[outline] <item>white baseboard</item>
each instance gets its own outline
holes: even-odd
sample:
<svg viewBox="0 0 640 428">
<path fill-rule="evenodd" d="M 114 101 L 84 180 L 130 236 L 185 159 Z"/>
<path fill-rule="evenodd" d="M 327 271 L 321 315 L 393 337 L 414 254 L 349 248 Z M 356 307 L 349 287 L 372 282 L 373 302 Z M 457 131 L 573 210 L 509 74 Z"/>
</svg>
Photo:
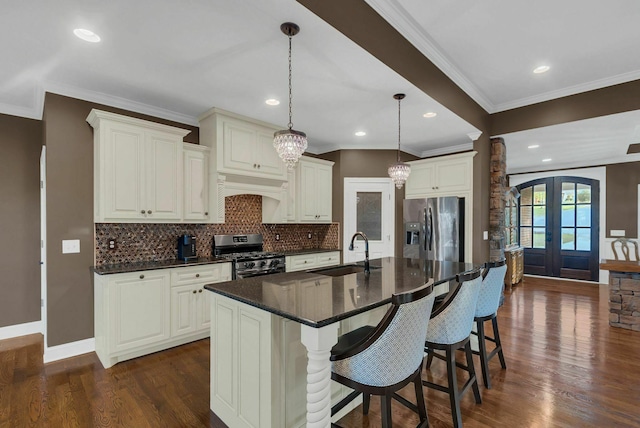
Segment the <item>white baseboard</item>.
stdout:
<svg viewBox="0 0 640 428">
<path fill-rule="evenodd" d="M 50 347 L 45 347 L 44 352 L 44 363 L 47 363 L 84 354 L 96 351 L 95 350 L 95 337 L 78 341 Z"/>
<path fill-rule="evenodd" d="M 39 321 L 32 322 L 26 323 L 3 327 L 0 328 L 0 340 L 2 340 L 17 337 L 31 334 L 42 333 L 42 323 L 43 322 Z"/>
</svg>

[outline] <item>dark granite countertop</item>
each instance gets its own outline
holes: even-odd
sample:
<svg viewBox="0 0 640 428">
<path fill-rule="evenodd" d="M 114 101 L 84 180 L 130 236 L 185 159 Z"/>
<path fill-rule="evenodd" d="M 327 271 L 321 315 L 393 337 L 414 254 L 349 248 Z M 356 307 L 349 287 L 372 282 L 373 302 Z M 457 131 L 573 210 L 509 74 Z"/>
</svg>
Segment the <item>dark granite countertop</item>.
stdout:
<svg viewBox="0 0 640 428">
<path fill-rule="evenodd" d="M 114 264 L 98 266 L 93 266 L 91 270 L 100 275 L 123 273 L 147 270 L 152 270 L 178 267 L 202 265 L 229 262 L 228 259 L 217 257 L 205 257 L 187 261 L 173 259 L 175 260 L 155 261 L 150 261 L 130 263 Z"/>
<path fill-rule="evenodd" d="M 321 327 L 389 303 L 393 294 L 405 292 L 428 284 L 434 286 L 455 279 L 456 274 L 477 269 L 474 265 L 454 262 L 442 262 L 388 257 L 381 259 L 371 260 L 371 272 L 368 277 L 362 272 L 333 277 L 311 271 L 284 273 L 255 277 L 206 285 L 205 289 L 312 327 Z"/>
<path fill-rule="evenodd" d="M 322 249 L 316 248 L 314 249 L 305 249 L 286 251 L 283 252 L 285 256 L 303 255 L 306 254 L 322 253 L 327 252 L 341 252 L 341 250 L 337 249 Z"/>
</svg>

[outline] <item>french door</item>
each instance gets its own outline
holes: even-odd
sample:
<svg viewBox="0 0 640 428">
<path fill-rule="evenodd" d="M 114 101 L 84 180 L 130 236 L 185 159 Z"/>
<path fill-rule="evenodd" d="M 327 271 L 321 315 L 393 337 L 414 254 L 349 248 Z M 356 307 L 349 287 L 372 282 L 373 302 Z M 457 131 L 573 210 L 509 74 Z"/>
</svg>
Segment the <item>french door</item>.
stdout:
<svg viewBox="0 0 640 428">
<path fill-rule="evenodd" d="M 524 273 L 531 274 L 576 279 L 597 281 L 599 273 L 599 181 L 590 179 L 575 177 L 552 177 L 534 180 L 517 186 L 520 193 L 519 208 L 519 241 L 524 250 Z"/>
</svg>

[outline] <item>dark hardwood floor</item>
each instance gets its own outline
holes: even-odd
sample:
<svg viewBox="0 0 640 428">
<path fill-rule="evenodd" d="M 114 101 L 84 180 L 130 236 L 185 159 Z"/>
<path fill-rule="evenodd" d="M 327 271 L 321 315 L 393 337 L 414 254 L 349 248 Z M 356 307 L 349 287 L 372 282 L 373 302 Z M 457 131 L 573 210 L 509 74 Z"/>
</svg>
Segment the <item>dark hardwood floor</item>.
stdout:
<svg viewBox="0 0 640 428">
<path fill-rule="evenodd" d="M 492 390 L 481 389 L 483 404 L 477 405 L 469 392 L 462 401 L 464 427 L 640 427 L 640 333 L 608 327 L 607 287 L 581 283 L 526 277 L 524 283 L 505 295 L 505 303 L 499 312 L 499 323 L 508 369 L 502 371 L 497 358 L 490 362 Z M 103 369 L 94 353 L 44 365 L 42 361 L 42 339 L 39 334 L 0 342 L 0 427 L 221 427 L 220 422 L 211 418 L 209 410 L 209 340 L 204 340 L 119 364 L 108 370 Z M 432 428 L 452 426 L 448 398 L 445 394 L 424 388 Z M 359 407 L 339 422 L 344 427 L 380 427 L 379 400 L 373 397 L 369 416 L 363 417 Z M 417 425 L 417 418 L 398 403 L 393 403 L 394 427 L 411 427 Z M 445 383 L 444 362 L 435 360 L 430 371 L 423 374 Z M 409 400 L 415 397 L 408 388 L 403 393 Z"/>
</svg>

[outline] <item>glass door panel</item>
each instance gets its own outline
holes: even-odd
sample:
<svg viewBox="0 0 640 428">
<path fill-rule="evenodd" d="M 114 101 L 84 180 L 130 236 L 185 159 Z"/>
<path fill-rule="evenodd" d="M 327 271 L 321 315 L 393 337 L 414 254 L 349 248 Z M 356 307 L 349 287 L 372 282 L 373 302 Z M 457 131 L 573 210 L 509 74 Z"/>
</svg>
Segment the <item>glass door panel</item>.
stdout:
<svg viewBox="0 0 640 428">
<path fill-rule="evenodd" d="M 378 241 L 382 240 L 382 192 L 357 192 L 356 200 L 357 206 L 356 220 L 357 230 L 363 232 L 370 241 Z M 357 239 L 363 239 L 359 235 Z"/>
</svg>

